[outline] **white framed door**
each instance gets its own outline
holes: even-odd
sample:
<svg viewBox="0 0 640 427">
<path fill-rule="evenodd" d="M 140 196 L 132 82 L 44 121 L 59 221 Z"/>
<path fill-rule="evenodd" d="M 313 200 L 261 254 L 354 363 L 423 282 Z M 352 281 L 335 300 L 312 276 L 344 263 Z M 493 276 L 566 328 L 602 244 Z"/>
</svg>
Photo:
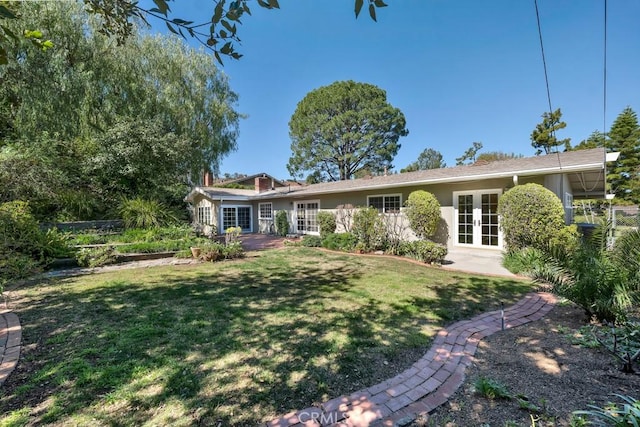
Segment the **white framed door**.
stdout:
<svg viewBox="0 0 640 427">
<path fill-rule="evenodd" d="M 319 234 L 319 228 L 317 220 L 317 217 L 320 205 L 319 201 L 301 201 L 295 202 L 296 228 L 297 233 L 302 234 Z"/>
<path fill-rule="evenodd" d="M 222 229 L 218 231 L 223 234 L 229 227 L 240 227 L 243 232 L 252 232 L 252 213 L 251 206 L 232 206 L 224 205 L 221 210 L 221 219 L 220 224 L 222 224 Z"/>
<path fill-rule="evenodd" d="M 476 247 L 502 249 L 502 235 L 499 225 L 499 218 L 497 210 L 499 198 L 503 191 L 499 189 L 491 190 L 463 191 L 453 192 L 454 210 L 454 245 Z"/>
</svg>

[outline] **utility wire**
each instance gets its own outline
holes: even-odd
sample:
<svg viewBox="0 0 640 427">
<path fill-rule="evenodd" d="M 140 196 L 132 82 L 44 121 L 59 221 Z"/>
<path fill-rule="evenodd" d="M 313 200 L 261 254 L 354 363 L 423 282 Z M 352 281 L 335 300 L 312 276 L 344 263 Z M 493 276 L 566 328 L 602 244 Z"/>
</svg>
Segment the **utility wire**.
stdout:
<svg viewBox="0 0 640 427">
<path fill-rule="evenodd" d="M 606 128 L 606 121 L 607 99 L 607 0 L 604 0 L 604 42 L 603 75 L 603 140 L 603 144 L 606 153 L 606 137 L 607 133 Z"/>
<path fill-rule="evenodd" d="M 542 56 L 545 79 L 546 88 L 550 119 L 551 127 L 551 136 L 556 139 L 555 135 L 555 131 L 553 127 L 553 123 L 551 120 L 553 112 L 550 94 L 550 88 L 547 70 L 546 60 L 545 55 L 542 35 L 539 12 L 537 0 L 534 0 L 536 15 L 538 32 Z M 559 152 L 556 145 L 556 150 L 555 150 L 557 157 L 559 168 L 562 169 L 562 166 Z"/>
<path fill-rule="evenodd" d="M 549 80 L 548 77 L 546 61 L 544 48 L 539 13 L 537 0 L 534 0 L 535 7 L 536 13 L 537 25 L 541 50 L 543 63 L 545 80 L 549 110 L 550 115 L 553 112 L 550 94 Z"/>
</svg>

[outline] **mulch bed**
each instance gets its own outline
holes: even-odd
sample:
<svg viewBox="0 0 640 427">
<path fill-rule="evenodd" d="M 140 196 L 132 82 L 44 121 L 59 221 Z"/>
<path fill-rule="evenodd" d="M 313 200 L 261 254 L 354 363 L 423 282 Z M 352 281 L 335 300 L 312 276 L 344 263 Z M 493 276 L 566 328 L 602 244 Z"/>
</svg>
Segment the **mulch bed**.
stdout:
<svg viewBox="0 0 640 427">
<path fill-rule="evenodd" d="M 476 361 L 467 371 L 467 380 L 450 400 L 427 417 L 420 418 L 413 423 L 413 427 L 428 426 L 461 427 L 486 425 L 495 426 L 568 426 L 573 411 L 587 409 L 589 404 L 601 407 L 611 401 L 619 402 L 614 393 L 640 398 L 640 374 L 622 374 L 620 367 L 611 354 L 600 348 L 586 348 L 571 344 L 570 336 L 585 324 L 584 311 L 572 305 L 558 305 L 542 320 L 496 334 L 482 341 L 476 354 Z M 514 399 L 491 400 L 475 394 L 474 383 L 481 377 L 496 381 L 506 386 L 512 395 L 519 396 L 523 404 Z"/>
</svg>

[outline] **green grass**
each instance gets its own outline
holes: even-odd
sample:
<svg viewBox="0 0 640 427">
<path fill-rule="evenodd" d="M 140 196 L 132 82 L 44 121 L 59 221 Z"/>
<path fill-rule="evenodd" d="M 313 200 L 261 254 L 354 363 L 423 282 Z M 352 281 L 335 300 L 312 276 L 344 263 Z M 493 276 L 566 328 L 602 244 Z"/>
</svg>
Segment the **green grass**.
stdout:
<svg viewBox="0 0 640 427">
<path fill-rule="evenodd" d="M 478 277 L 430 268 L 399 260 L 329 253 L 305 247 L 263 252 L 251 258 L 230 262 L 130 270 L 34 283 L 9 291 L 23 327 L 23 351 L 19 365 L 0 392 L 0 426 L 51 423 L 58 425 L 255 425 L 295 409 L 304 408 L 376 383 L 411 365 L 424 354 L 437 330 L 448 323 L 514 302 L 531 289 L 529 283 L 501 278 Z"/>
</svg>

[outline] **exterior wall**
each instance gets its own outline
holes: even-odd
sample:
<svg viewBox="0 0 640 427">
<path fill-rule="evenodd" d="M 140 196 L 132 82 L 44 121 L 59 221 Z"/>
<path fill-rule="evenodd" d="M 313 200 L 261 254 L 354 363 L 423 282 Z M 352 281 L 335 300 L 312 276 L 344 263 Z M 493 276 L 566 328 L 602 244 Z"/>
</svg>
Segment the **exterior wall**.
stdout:
<svg viewBox="0 0 640 427">
<path fill-rule="evenodd" d="M 453 240 L 455 219 L 453 196 L 453 191 L 471 191 L 487 189 L 501 189 L 505 191 L 514 186 L 512 178 L 498 179 L 429 185 L 361 191 L 348 193 L 341 193 L 292 198 L 290 203 L 283 199 L 278 201 L 283 208 L 288 210 L 291 231 L 295 232 L 294 215 L 294 206 L 297 201 L 308 200 L 320 200 L 320 210 L 336 213 L 338 206 L 350 204 L 355 207 L 362 207 L 367 205 L 367 196 L 373 196 L 401 194 L 401 204 L 405 203 L 410 193 L 417 190 L 424 190 L 433 193 L 441 204 L 442 220 L 434 240 L 451 248 L 454 244 Z M 399 232 L 408 240 L 412 240 L 417 237 L 409 227 L 406 218 L 394 218 L 394 214 L 385 214 L 385 223 Z M 536 182 L 540 183 L 541 179 L 519 179 L 519 183 Z M 343 227 L 338 223 L 338 232 L 343 231 Z M 274 200 L 274 211 L 276 203 Z"/>
<path fill-rule="evenodd" d="M 218 208 L 215 202 L 201 195 L 195 197 L 193 205 L 194 206 L 193 211 L 192 223 L 197 227 L 202 234 L 207 235 L 213 235 L 217 234 L 219 228 L 218 225 L 218 215 L 217 217 Z M 211 220 L 209 224 L 200 224 L 198 221 L 198 207 L 210 207 L 211 211 Z"/>
<path fill-rule="evenodd" d="M 573 221 L 573 193 L 569 179 L 568 174 L 556 174 L 552 175 L 544 176 L 544 186 L 555 194 L 562 201 L 565 212 L 565 223 L 570 225 Z"/>
<path fill-rule="evenodd" d="M 294 193 L 277 198 L 247 201 L 213 201 L 201 195 L 194 197 L 194 223 L 197 223 L 197 206 L 211 206 L 211 224 L 201 225 L 222 233 L 222 208 L 233 206 L 250 206 L 252 210 L 251 219 L 251 232 L 270 234 L 276 232 L 275 217 L 279 211 L 287 212 L 290 233 L 297 233 L 295 205 L 302 201 L 319 201 L 319 210 L 335 212 L 340 205 L 351 205 L 355 207 L 366 206 L 368 196 L 401 195 L 401 205 L 405 203 L 410 193 L 417 190 L 424 190 L 433 193 L 441 204 L 441 214 L 442 220 L 434 240 L 451 248 L 454 244 L 456 217 L 453 198 L 454 192 L 471 192 L 481 190 L 500 189 L 503 193 L 515 185 L 530 183 L 537 183 L 548 188 L 561 198 L 564 202 L 572 198 L 571 189 L 568 177 L 563 174 L 545 176 L 509 178 L 426 185 L 419 185 L 408 187 L 369 190 L 346 193 L 301 196 Z M 416 239 L 415 235 L 410 229 L 404 215 L 385 214 L 386 223 L 408 240 Z M 272 203 L 272 220 L 265 220 L 260 218 L 260 203 Z M 565 203 L 566 221 L 571 222 L 572 211 Z M 338 223 L 338 231 L 342 231 L 342 227 Z"/>
</svg>

